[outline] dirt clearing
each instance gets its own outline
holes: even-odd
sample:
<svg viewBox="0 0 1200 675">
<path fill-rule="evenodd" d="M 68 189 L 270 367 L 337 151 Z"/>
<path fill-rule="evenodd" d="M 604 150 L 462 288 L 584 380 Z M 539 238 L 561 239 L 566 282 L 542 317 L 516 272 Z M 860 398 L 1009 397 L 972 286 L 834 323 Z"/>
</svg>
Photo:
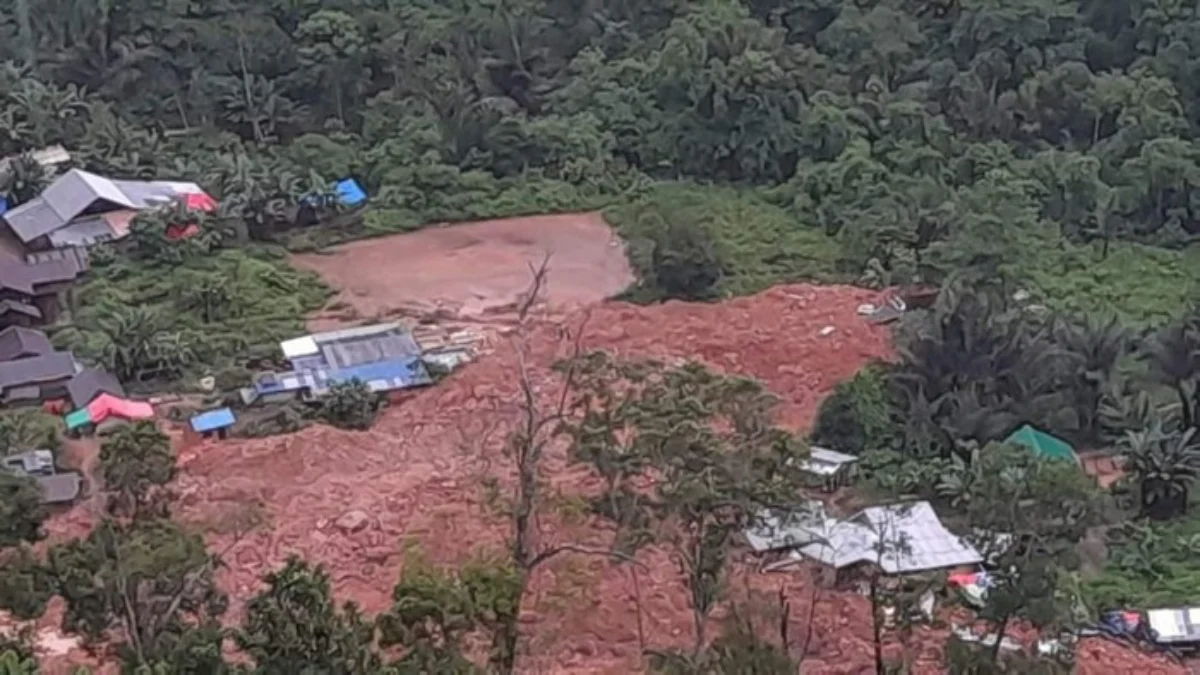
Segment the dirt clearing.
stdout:
<svg viewBox="0 0 1200 675">
<path fill-rule="evenodd" d="M 551 310 L 564 310 L 601 301 L 622 291 L 635 280 L 624 254 L 623 244 L 598 213 L 504 219 L 441 227 L 344 244 L 321 253 L 295 255 L 291 262 L 299 268 L 314 271 L 340 292 L 333 310 L 311 320 L 311 330 L 324 330 L 346 322 L 380 318 L 418 317 L 433 314 L 478 320 L 505 314 L 529 287 L 531 264 L 536 266 L 549 254 L 550 259 L 547 283 L 542 296 Z"/>
</svg>

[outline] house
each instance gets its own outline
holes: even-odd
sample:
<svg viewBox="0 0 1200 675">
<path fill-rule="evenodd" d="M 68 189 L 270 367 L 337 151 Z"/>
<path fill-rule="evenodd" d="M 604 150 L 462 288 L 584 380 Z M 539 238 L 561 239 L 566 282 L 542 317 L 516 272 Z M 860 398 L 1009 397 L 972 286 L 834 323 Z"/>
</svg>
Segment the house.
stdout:
<svg viewBox="0 0 1200 675">
<path fill-rule="evenodd" d="M 813 446 L 810 450 L 810 455 L 808 459 L 801 463 L 801 468 L 821 481 L 821 488 L 827 492 L 832 492 L 851 483 L 853 479 L 853 469 L 858 460 L 857 457 L 819 447 Z"/>
<path fill-rule="evenodd" d="M 50 352 L 43 354 L 0 362 L 0 405 L 35 405 L 47 400 L 66 397 L 68 393 L 67 384 L 81 369 L 70 352 Z"/>
<path fill-rule="evenodd" d="M 83 270 L 70 260 L 64 259 L 31 262 L 9 253 L 0 251 L 0 328 L 11 326 L 32 326 L 55 321 L 61 309 L 61 294 L 70 286 Z"/>
<path fill-rule="evenodd" d="M 39 356 L 51 353 L 54 349 L 45 334 L 36 330 L 15 326 L 0 330 L 0 362 L 11 361 Z"/>
<path fill-rule="evenodd" d="M 229 429 L 236 423 L 236 416 L 230 408 L 225 407 L 218 409 L 204 412 L 193 416 L 189 421 L 189 430 L 198 437 L 206 439 L 215 438 L 223 439 L 227 438 Z"/>
<path fill-rule="evenodd" d="M 34 450 L 3 457 L 3 468 L 18 475 L 29 476 L 37 482 L 42 491 L 42 502 L 48 504 L 59 504 L 74 501 L 80 493 L 82 480 L 80 474 L 73 472 L 58 473 L 55 467 L 53 455 L 49 450 Z"/>
<path fill-rule="evenodd" d="M 138 211 L 179 203 L 202 210 L 215 210 L 215 201 L 193 182 L 115 180 L 73 168 L 61 175 L 37 197 L 4 213 L 3 217 L 9 229 L 26 251 L 32 251 L 85 246 L 121 238 L 128 234 L 131 221 Z"/>
<path fill-rule="evenodd" d="M 1036 455 L 1049 459 L 1057 459 L 1069 461 L 1079 464 L 1080 460 L 1072 447 L 1064 441 L 1054 436 L 1026 424 L 1018 429 L 1005 439 L 1005 443 L 1024 446 L 1032 450 Z"/>
<path fill-rule="evenodd" d="M 866 508 L 847 520 L 839 521 L 829 518 L 794 521 L 791 526 L 768 531 L 773 535 L 765 539 L 771 549 L 788 548 L 791 563 L 808 558 L 840 571 L 864 565 L 876 565 L 887 575 L 902 575 L 978 564 L 984 559 L 973 547 L 945 528 L 928 502 L 922 501 Z M 753 547 L 756 536 L 761 543 L 764 530 L 760 528 L 746 533 Z"/>
<path fill-rule="evenodd" d="M 281 373 L 262 373 L 255 377 L 251 388 L 242 391 L 243 400 L 247 403 L 258 401 L 274 401 L 299 398 L 311 400 L 324 396 L 332 385 L 357 380 L 364 382 L 372 391 L 384 393 L 430 384 L 432 380 L 421 358 L 421 349 L 409 331 L 394 322 L 309 335 L 281 342 L 281 350 L 292 366 L 292 371 Z"/>
</svg>

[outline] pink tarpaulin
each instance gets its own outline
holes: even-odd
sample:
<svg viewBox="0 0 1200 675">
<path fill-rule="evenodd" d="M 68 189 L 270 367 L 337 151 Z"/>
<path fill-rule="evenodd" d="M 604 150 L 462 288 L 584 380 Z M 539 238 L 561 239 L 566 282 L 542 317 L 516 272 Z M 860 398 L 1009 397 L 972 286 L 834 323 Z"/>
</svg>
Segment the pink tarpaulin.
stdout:
<svg viewBox="0 0 1200 675">
<path fill-rule="evenodd" d="M 207 212 L 211 212 L 217 210 L 217 203 L 215 199 L 209 195 L 204 193 L 189 193 L 184 196 L 184 202 L 187 208 Z"/>
<path fill-rule="evenodd" d="M 108 394 L 101 394 L 86 407 L 92 424 L 99 424 L 110 416 L 133 420 L 154 418 L 154 408 L 148 403 L 124 399 Z"/>
</svg>

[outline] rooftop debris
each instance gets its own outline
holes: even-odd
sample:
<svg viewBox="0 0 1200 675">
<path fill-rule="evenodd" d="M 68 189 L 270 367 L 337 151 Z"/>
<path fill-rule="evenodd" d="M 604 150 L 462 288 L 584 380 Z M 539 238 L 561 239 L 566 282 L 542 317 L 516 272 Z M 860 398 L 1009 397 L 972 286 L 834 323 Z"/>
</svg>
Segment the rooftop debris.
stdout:
<svg viewBox="0 0 1200 675">
<path fill-rule="evenodd" d="M 806 557 L 839 569 L 861 564 L 878 564 L 887 574 L 903 574 L 977 564 L 984 560 L 975 549 L 943 526 L 929 503 L 923 501 L 866 508 L 844 522 L 826 517 L 821 523 L 796 521 L 781 529 L 784 539 L 774 539 L 772 548 L 792 548 L 792 561 Z M 798 540 L 799 544 L 783 545 L 786 539 Z"/>
<path fill-rule="evenodd" d="M 324 396 L 332 385 L 357 380 L 364 382 L 372 391 L 385 392 L 430 384 L 432 380 L 421 359 L 420 347 L 409 332 L 398 323 L 386 323 L 307 335 L 281 342 L 281 350 L 292 366 L 292 371 L 280 373 L 261 373 L 254 378 L 253 386 L 242 391 L 243 402 L 251 403 L 263 397 L 290 396 L 312 399 Z"/>
<path fill-rule="evenodd" d="M 47 235 L 56 247 L 88 244 L 109 239 L 117 239 L 128 233 L 128 229 L 103 218 L 103 214 L 156 208 L 180 202 L 207 211 L 215 210 L 216 202 L 193 182 L 116 180 L 78 169 L 72 169 L 58 177 L 37 197 L 4 213 L 3 218 L 21 241 L 27 243 Z M 78 220 L 84 213 L 101 217 Z M 203 195 L 207 199 L 198 199 L 189 195 Z"/>
</svg>

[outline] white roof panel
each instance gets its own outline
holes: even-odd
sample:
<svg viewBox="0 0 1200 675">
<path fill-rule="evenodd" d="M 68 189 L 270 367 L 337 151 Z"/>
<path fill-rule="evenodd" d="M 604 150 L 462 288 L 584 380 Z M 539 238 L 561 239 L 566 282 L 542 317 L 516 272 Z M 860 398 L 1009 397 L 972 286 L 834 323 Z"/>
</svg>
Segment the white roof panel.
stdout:
<svg viewBox="0 0 1200 675">
<path fill-rule="evenodd" d="M 945 528 L 927 501 L 916 503 L 867 508 L 853 518 L 833 526 L 824 541 L 810 544 L 797 549 L 804 555 L 839 568 L 862 562 L 878 562 L 888 574 L 899 574 L 981 563 L 982 558 L 975 549 Z"/>
<path fill-rule="evenodd" d="M 808 502 L 796 511 L 785 513 L 765 510 L 758 515 L 758 522 L 743 533 L 752 549 L 758 552 L 798 547 L 823 538 L 829 522 L 821 502 Z"/>
<path fill-rule="evenodd" d="M 316 341 L 312 336 L 305 336 L 287 340 L 280 342 L 281 349 L 286 358 L 290 359 L 305 356 L 314 355 L 319 353 L 319 348 Z"/>
</svg>

